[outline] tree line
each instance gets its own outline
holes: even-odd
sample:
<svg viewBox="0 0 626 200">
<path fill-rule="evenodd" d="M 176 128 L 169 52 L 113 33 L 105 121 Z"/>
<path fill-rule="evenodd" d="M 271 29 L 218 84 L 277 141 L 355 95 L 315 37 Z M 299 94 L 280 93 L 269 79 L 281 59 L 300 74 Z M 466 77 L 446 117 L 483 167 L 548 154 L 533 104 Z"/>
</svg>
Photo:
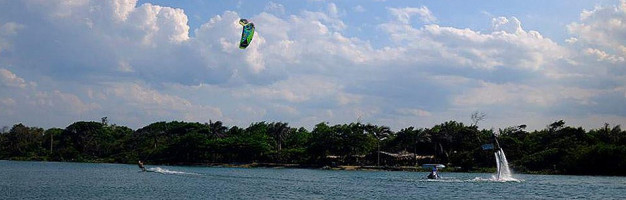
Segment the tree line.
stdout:
<svg viewBox="0 0 626 200">
<path fill-rule="evenodd" d="M 360 123 L 340 124 L 319 123 L 310 131 L 303 127 L 297 128 L 283 122 L 255 122 L 245 128 L 234 126 L 228 127 L 219 121 L 206 123 L 188 122 L 157 122 L 136 130 L 109 123 L 104 117 L 101 122 L 85 121 L 76 122 L 63 129 L 59 128 L 45 129 L 18 124 L 0 130 L 0 159 L 87 162 L 134 163 L 140 160 L 150 164 L 157 164 L 256 163 L 298 164 L 302 166 L 317 167 L 337 165 L 381 166 L 417 166 L 427 163 L 443 163 L 455 171 L 493 170 L 495 163 L 493 151 L 482 150 L 481 145 L 492 142 L 492 135 L 496 134 L 512 168 L 517 172 L 532 173 L 606 175 L 626 175 L 626 132 L 618 125 L 613 127 L 606 123 L 603 127 L 586 131 L 582 128 L 566 126 L 562 120 L 551 123 L 541 130 L 526 131 L 524 125 L 495 130 L 478 128 L 475 123 L 468 125 L 454 121 L 445 122 L 429 128 L 404 128 L 394 132 L 387 126 Z"/>
</svg>

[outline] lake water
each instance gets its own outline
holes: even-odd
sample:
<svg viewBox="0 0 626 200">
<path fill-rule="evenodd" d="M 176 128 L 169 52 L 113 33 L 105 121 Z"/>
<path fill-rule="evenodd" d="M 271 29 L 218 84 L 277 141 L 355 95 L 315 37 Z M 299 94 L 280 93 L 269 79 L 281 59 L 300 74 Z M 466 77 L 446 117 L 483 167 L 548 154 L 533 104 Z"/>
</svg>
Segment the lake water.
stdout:
<svg viewBox="0 0 626 200">
<path fill-rule="evenodd" d="M 443 199 L 556 199 L 626 199 L 626 177 L 574 176 L 539 175 L 514 175 L 520 182 L 501 182 L 489 180 L 493 174 L 475 173 L 440 173 L 445 178 L 438 180 L 428 180 L 426 172 L 345 171 L 302 169 L 234 168 L 165 166 L 146 166 L 151 172 L 141 172 L 136 165 L 45 162 L 32 162 L 0 161 L 0 199 L 430 199 L 434 198 Z"/>
</svg>

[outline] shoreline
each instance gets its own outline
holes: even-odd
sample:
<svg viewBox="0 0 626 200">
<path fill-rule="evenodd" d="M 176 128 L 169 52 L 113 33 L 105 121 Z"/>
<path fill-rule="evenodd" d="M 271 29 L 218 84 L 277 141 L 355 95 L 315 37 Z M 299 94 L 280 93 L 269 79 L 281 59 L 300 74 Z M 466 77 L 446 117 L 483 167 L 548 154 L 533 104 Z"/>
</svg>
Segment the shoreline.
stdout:
<svg viewBox="0 0 626 200">
<path fill-rule="evenodd" d="M 393 171 L 416 172 L 429 172 L 431 171 L 418 166 L 369 166 L 347 165 L 328 166 L 328 165 L 303 164 L 271 163 L 262 163 L 255 162 L 251 163 L 159 163 L 144 163 L 144 165 L 161 166 L 172 166 L 195 167 L 213 167 L 236 168 L 261 168 L 284 169 L 313 169 L 324 170 L 347 171 Z M 39 160 L 27 160 L 15 159 L 13 160 L 0 160 L 1 161 L 39 162 L 49 162 L 72 163 L 82 163 L 105 164 L 121 164 L 136 165 L 136 163 L 104 162 L 95 160 L 89 161 L 61 161 Z M 439 172 L 450 173 L 495 173 L 495 168 L 479 168 L 468 171 L 458 171 L 450 168 L 439 169 Z M 571 174 L 564 174 L 539 171 L 530 171 L 528 172 L 515 172 L 515 174 L 544 175 L 563 175 L 586 176 L 612 176 L 610 175 Z"/>
<path fill-rule="evenodd" d="M 291 168 L 292 169 L 308 169 L 354 171 L 395 171 L 418 172 L 430 172 L 430 170 L 425 169 L 420 166 L 369 166 L 347 165 L 339 165 L 335 166 L 310 164 L 266 163 L 255 162 L 251 163 L 144 163 L 145 166 L 175 166 L 198 167 L 213 167 L 236 168 L 262 168 L 285 169 Z M 95 160 L 87 161 L 61 161 L 39 160 L 26 160 L 16 159 L 14 160 L 0 160 L 1 161 L 39 162 L 48 162 L 71 163 L 82 163 L 105 164 L 121 164 L 136 165 L 136 163 L 103 162 Z M 470 173 L 495 173 L 495 171 L 489 170 L 495 168 L 483 168 L 470 171 L 455 171 L 448 168 L 438 170 L 441 172 Z M 553 176 L 558 174 L 549 174 Z"/>
<path fill-rule="evenodd" d="M 194 164 L 174 164 L 171 166 L 195 166 L 218 167 L 248 168 L 274 168 L 278 169 L 283 168 L 306 169 L 338 170 L 351 171 L 401 171 L 424 172 L 429 172 L 429 170 L 426 170 L 421 167 L 405 166 L 399 166 L 395 167 L 391 166 L 368 166 L 346 165 L 329 166 L 327 165 L 317 165 L 295 164 L 273 163 L 248 163 L 244 164 L 222 163 L 198 163 Z"/>
</svg>

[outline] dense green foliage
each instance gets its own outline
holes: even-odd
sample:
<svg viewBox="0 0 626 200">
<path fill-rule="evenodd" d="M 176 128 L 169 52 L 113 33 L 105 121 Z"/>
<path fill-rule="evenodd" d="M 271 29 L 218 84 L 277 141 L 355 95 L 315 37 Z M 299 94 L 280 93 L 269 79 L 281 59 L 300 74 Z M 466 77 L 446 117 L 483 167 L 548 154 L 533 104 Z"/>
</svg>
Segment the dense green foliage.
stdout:
<svg viewBox="0 0 626 200">
<path fill-rule="evenodd" d="M 102 122 L 75 122 L 64 129 L 52 128 L 47 130 L 16 124 L 11 129 L 5 128 L 0 135 L 0 159 L 94 162 L 136 163 L 138 159 L 151 164 L 253 163 L 292 163 L 306 166 L 357 165 L 413 166 L 428 163 L 444 163 L 458 171 L 469 171 L 495 167 L 493 152 L 481 149 L 481 144 L 490 143 L 495 130 L 479 130 L 477 126 L 451 121 L 428 128 L 418 129 L 410 127 L 394 132 L 385 126 L 357 123 L 330 125 L 326 123 L 317 124 L 312 131 L 302 128 L 294 128 L 283 122 L 256 122 L 245 128 L 224 126 L 221 122 L 200 123 L 180 122 L 157 122 L 134 131 L 124 126 L 109 125 L 104 117 Z M 626 131 L 622 131 L 620 126 L 611 127 L 607 124 L 602 128 L 586 131 L 581 128 L 567 127 L 563 121 L 557 121 L 538 131 L 527 132 L 524 125 L 497 130 L 499 140 L 512 167 L 519 172 L 569 174 L 626 175 Z"/>
</svg>

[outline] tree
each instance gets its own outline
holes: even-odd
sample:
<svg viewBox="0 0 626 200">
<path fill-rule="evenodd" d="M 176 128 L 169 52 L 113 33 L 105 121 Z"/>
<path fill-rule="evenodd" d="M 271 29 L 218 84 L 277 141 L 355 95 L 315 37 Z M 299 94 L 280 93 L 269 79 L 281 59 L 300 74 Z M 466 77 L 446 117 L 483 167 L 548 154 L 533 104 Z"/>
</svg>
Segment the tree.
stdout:
<svg viewBox="0 0 626 200">
<path fill-rule="evenodd" d="M 548 127 L 551 133 L 552 132 L 553 132 L 563 127 L 565 123 L 563 120 L 559 120 L 559 121 L 554 122 L 549 125 Z"/>
<path fill-rule="evenodd" d="M 471 126 L 477 126 L 479 122 L 484 120 L 486 116 L 486 114 L 478 111 L 476 111 L 471 114 L 471 119 L 472 123 Z"/>
<path fill-rule="evenodd" d="M 101 123 L 105 126 L 108 126 L 108 117 L 104 116 L 106 117 L 102 117 L 101 119 Z"/>
<path fill-rule="evenodd" d="M 226 136 L 226 133 L 228 129 L 228 127 L 224 126 L 222 122 L 220 121 L 212 122 L 210 119 L 209 124 L 209 126 L 210 134 L 214 137 L 222 138 Z"/>
<path fill-rule="evenodd" d="M 52 128 L 50 129 L 49 129 L 44 132 L 44 143 L 45 145 L 49 145 L 49 154 L 52 155 L 53 153 L 53 148 L 55 145 L 58 146 L 58 138 L 56 142 L 54 138 L 56 138 L 60 137 L 63 131 L 63 129 L 57 128 Z"/>
<path fill-rule="evenodd" d="M 389 127 L 383 126 L 378 126 L 370 124 L 366 124 L 368 125 L 365 125 L 365 130 L 370 134 L 374 136 L 377 140 L 377 166 L 381 165 L 380 164 L 380 142 L 383 140 L 387 139 L 388 136 L 392 133 Z"/>
<path fill-rule="evenodd" d="M 307 154 L 310 155 L 310 161 L 308 162 L 319 164 L 328 164 L 329 160 L 326 158 L 330 155 L 335 155 L 339 152 L 338 148 L 341 143 L 338 134 L 326 123 L 320 123 L 316 125 L 311 133 L 311 141 L 307 149 Z"/>
<path fill-rule="evenodd" d="M 275 142 L 276 149 L 279 153 L 282 149 L 282 145 L 286 137 L 294 131 L 289 127 L 287 123 L 277 122 L 275 123 L 270 123 L 268 126 L 268 132 Z"/>
<path fill-rule="evenodd" d="M 0 156 L 7 158 L 32 159 L 39 160 L 43 152 L 42 146 L 43 138 L 43 129 L 35 127 L 27 127 L 20 123 L 15 125 L 10 129 L 8 133 L 3 134 L 4 138 L 3 140 L 0 140 L 2 143 L 0 147 Z"/>
<path fill-rule="evenodd" d="M 427 134 L 425 130 L 421 128 L 417 129 L 411 126 L 407 128 L 402 129 L 396 133 L 395 132 L 395 137 L 388 141 L 386 148 L 392 151 L 397 152 L 404 150 L 414 153 L 413 161 L 413 165 L 418 165 L 417 154 L 421 153 L 428 154 L 432 153 L 430 148 L 431 138 Z"/>
<path fill-rule="evenodd" d="M 73 154 L 78 153 L 80 159 L 100 159 L 108 157 L 112 152 L 113 145 L 116 139 L 110 129 L 107 129 L 101 122 L 86 122 L 82 121 L 80 122 L 76 122 L 65 128 L 60 139 L 62 144 L 66 148 L 68 148 L 66 152 L 70 152 L 77 151 L 65 156 L 74 157 Z"/>
</svg>

